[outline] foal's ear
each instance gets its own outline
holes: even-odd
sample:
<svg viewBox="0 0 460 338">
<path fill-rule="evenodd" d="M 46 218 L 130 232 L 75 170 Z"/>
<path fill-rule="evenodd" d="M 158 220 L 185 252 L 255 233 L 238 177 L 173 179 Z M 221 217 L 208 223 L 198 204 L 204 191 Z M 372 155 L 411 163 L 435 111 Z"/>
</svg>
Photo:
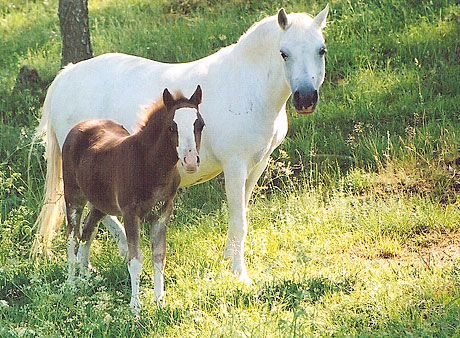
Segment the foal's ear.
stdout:
<svg viewBox="0 0 460 338">
<path fill-rule="evenodd" d="M 200 85 L 198 85 L 194 93 L 190 98 L 190 99 L 188 100 L 197 106 L 201 103 L 202 99 L 202 91 Z"/>
<path fill-rule="evenodd" d="M 170 107 L 173 104 L 174 100 L 174 99 L 171 94 L 167 88 L 165 88 L 163 94 L 163 102 L 166 108 Z"/>
<path fill-rule="evenodd" d="M 316 26 L 320 29 L 323 29 L 326 25 L 326 19 L 328 14 L 329 8 L 329 4 L 327 4 L 325 8 L 319 13 L 316 16 L 313 21 Z"/>
<path fill-rule="evenodd" d="M 278 24 L 281 29 L 286 30 L 290 26 L 287 15 L 284 8 L 281 8 L 278 12 Z"/>
</svg>

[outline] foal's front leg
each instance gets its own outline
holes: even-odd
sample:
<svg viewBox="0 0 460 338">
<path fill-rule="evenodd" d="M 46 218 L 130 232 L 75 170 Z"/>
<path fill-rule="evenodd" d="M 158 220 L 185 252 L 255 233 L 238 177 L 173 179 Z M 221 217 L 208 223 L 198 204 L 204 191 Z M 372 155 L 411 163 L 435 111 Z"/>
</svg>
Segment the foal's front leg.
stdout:
<svg viewBox="0 0 460 338">
<path fill-rule="evenodd" d="M 139 296 L 139 288 L 140 276 L 142 269 L 143 256 L 140 247 L 140 220 L 139 216 L 129 210 L 128 212 L 123 212 L 123 216 L 125 225 L 128 248 L 128 268 L 130 275 L 132 291 L 130 305 L 131 310 L 135 315 L 139 314 L 141 308 L 141 304 Z"/>
<path fill-rule="evenodd" d="M 154 215 L 152 220 L 150 232 L 150 236 L 152 256 L 152 262 L 154 273 L 154 300 L 162 305 L 164 302 L 164 297 L 165 293 L 164 288 L 164 270 L 166 259 L 166 234 L 173 208 L 173 203 L 172 199 L 166 202 L 161 212 L 160 217 Z"/>
</svg>

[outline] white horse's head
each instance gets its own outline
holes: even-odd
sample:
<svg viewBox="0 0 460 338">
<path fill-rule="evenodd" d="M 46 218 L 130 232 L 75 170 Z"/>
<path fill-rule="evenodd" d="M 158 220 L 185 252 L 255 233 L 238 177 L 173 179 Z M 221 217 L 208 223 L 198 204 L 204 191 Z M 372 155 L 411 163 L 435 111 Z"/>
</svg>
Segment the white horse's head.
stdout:
<svg viewBox="0 0 460 338">
<path fill-rule="evenodd" d="M 280 56 L 283 60 L 286 80 L 291 89 L 293 105 L 298 113 L 303 114 L 307 114 L 311 113 L 315 110 L 318 99 L 318 90 L 324 80 L 325 72 L 325 58 L 326 48 L 325 41 L 322 34 L 322 30 L 325 26 L 329 7 L 327 5 L 316 17 L 312 18 L 305 14 L 301 13 L 294 13 L 287 15 L 284 9 L 280 9 L 278 13 L 278 25 L 282 31 L 280 37 Z"/>
</svg>

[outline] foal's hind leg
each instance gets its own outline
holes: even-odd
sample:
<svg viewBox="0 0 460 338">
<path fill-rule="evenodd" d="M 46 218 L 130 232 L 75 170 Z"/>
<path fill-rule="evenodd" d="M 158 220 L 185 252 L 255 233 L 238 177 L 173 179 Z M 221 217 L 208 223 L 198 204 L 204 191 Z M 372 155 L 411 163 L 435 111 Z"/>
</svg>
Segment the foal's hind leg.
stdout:
<svg viewBox="0 0 460 338">
<path fill-rule="evenodd" d="M 97 233 L 98 227 L 98 223 L 105 214 L 95 208 L 91 204 L 90 211 L 86 218 L 84 222 L 84 226 L 80 237 L 79 250 L 78 248 L 77 260 L 80 264 L 80 277 L 85 278 L 87 277 L 89 269 L 89 257 L 90 247 L 93 240 Z"/>
<path fill-rule="evenodd" d="M 140 276 L 142 269 L 143 256 L 140 247 L 140 218 L 131 210 L 123 210 L 123 215 L 126 231 L 128 247 L 128 268 L 130 275 L 132 291 L 130 305 L 131 311 L 137 315 L 141 309 L 141 305 L 139 295 L 139 288 Z"/>
<path fill-rule="evenodd" d="M 75 271 L 78 264 L 76 257 L 76 247 L 78 235 L 76 233 L 80 231 L 80 226 L 83 209 L 85 205 L 75 205 L 70 203 L 66 203 L 67 227 L 66 233 L 68 241 L 67 251 L 68 259 L 68 281 L 72 282 L 75 278 Z"/>
</svg>

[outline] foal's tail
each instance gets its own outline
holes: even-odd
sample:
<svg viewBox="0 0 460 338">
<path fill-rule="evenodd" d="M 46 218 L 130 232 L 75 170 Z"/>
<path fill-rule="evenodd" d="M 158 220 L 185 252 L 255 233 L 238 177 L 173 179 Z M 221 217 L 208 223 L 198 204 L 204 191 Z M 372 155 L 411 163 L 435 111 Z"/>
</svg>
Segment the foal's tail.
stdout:
<svg viewBox="0 0 460 338">
<path fill-rule="evenodd" d="M 41 120 L 34 137 L 34 141 L 38 138 L 42 137 L 46 132 L 46 139 L 45 152 L 47 160 L 47 168 L 43 202 L 41 210 L 34 227 L 37 231 L 32 248 L 32 254 L 44 253 L 49 253 L 51 242 L 57 229 L 61 226 L 64 216 L 63 204 L 64 200 L 63 194 L 62 167 L 62 155 L 56 135 L 51 123 L 50 114 L 50 107 L 57 80 L 55 79 L 48 90 L 43 107 L 43 112 Z"/>
</svg>

